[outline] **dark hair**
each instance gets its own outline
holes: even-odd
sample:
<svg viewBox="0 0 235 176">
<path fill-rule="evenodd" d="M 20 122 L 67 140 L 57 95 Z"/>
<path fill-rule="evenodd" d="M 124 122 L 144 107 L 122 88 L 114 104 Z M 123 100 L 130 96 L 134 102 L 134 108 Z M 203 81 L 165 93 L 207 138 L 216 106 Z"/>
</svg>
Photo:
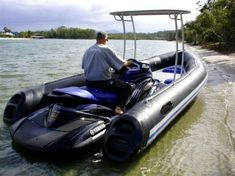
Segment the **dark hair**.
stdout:
<svg viewBox="0 0 235 176">
<path fill-rule="evenodd" d="M 108 34 L 105 32 L 97 32 L 96 36 L 96 40 L 105 39 L 109 38 L 108 37 Z"/>
</svg>

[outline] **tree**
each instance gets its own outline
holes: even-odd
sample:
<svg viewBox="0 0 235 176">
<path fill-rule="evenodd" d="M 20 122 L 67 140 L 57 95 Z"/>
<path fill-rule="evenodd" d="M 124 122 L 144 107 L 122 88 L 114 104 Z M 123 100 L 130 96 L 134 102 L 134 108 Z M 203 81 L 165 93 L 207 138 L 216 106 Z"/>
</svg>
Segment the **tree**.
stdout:
<svg viewBox="0 0 235 176">
<path fill-rule="evenodd" d="M 207 0 L 207 2 L 203 2 L 199 0 L 196 4 L 197 4 L 200 12 L 202 13 L 206 10 L 210 10 L 209 11 L 213 8 L 213 3 L 214 5 L 215 0 Z"/>
<path fill-rule="evenodd" d="M 233 0 L 208 0 L 204 5 L 200 5 L 201 1 L 198 1 L 198 5 L 200 9 L 201 14 L 197 17 L 195 21 L 186 24 L 186 37 L 187 41 L 197 43 L 214 42 L 218 42 L 223 43 L 226 45 L 231 45 L 231 43 L 235 43 L 235 1 Z"/>
<path fill-rule="evenodd" d="M 233 0 L 218 0 L 216 1 L 215 2 L 213 8 L 211 11 L 211 13 L 215 16 L 216 20 L 216 24 L 215 29 L 217 32 L 220 32 L 224 42 L 227 44 L 234 43 L 235 41 L 235 1 Z"/>
<path fill-rule="evenodd" d="M 10 29 L 6 27 L 3 28 L 3 29 L 5 33 L 7 32 L 11 32 L 11 29 Z"/>
</svg>

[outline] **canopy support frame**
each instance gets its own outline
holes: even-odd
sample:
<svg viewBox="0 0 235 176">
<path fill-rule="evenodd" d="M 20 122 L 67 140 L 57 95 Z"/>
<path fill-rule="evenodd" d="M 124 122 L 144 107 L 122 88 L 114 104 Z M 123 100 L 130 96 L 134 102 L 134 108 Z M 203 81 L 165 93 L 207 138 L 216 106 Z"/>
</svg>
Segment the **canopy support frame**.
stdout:
<svg viewBox="0 0 235 176">
<path fill-rule="evenodd" d="M 191 11 L 179 10 L 146 10 L 144 11 L 131 11 L 115 12 L 109 13 L 114 16 L 115 20 L 120 21 L 122 21 L 123 26 L 124 40 L 123 58 L 125 58 L 126 52 L 126 27 L 125 22 L 131 22 L 132 24 L 133 31 L 134 35 L 134 59 L 136 59 L 136 46 L 137 48 L 136 39 L 136 33 L 134 21 L 133 16 L 142 15 L 168 15 L 170 19 L 174 20 L 175 22 L 175 27 L 176 37 L 175 35 L 176 43 L 175 68 L 174 70 L 173 85 L 176 79 L 177 69 L 179 49 L 179 36 L 178 21 L 180 21 L 181 27 L 181 38 L 182 46 L 181 51 L 182 49 L 181 64 L 181 68 L 180 73 L 181 77 L 183 74 L 184 58 L 185 51 L 184 42 L 184 33 L 183 14 L 191 13 L 189 12 Z M 125 16 L 129 16 L 130 18 L 129 20 L 124 18 Z"/>
</svg>

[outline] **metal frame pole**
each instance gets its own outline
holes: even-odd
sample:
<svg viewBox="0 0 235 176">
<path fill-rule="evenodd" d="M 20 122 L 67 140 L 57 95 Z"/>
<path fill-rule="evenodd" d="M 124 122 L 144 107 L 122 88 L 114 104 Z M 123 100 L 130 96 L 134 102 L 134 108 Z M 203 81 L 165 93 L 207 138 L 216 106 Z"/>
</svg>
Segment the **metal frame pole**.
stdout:
<svg viewBox="0 0 235 176">
<path fill-rule="evenodd" d="M 184 43 L 184 29 L 183 20 L 183 16 L 181 12 L 180 16 L 181 24 L 182 39 L 182 52 L 181 67 L 181 77 L 183 73 L 184 59 L 184 50 L 185 52 Z"/>
<path fill-rule="evenodd" d="M 123 27 L 124 41 L 124 46 L 123 57 L 125 60 L 126 46 L 126 34 L 125 21 L 123 16 L 120 16 L 121 22 L 122 20 Z"/>
<path fill-rule="evenodd" d="M 174 84 L 176 77 L 177 66 L 178 60 L 178 27 L 177 16 L 179 15 L 175 14 L 174 15 L 175 24 L 176 34 L 176 50 L 175 63 L 174 76 L 173 80 L 173 84 Z"/>
<path fill-rule="evenodd" d="M 134 59 L 136 59 L 136 32 L 134 22 L 133 16 L 131 16 L 132 25 L 134 34 Z"/>
</svg>

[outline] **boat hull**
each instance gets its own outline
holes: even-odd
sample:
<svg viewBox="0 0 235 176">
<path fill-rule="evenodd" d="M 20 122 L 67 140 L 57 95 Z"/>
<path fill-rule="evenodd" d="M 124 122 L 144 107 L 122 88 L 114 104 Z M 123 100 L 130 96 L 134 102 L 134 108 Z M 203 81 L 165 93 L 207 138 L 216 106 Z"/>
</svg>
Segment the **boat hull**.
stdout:
<svg viewBox="0 0 235 176">
<path fill-rule="evenodd" d="M 185 64 L 192 64 L 188 65 L 189 69 L 187 73 L 175 82 L 159 92 L 157 92 L 151 96 L 142 101 L 138 103 L 126 113 L 112 123 L 110 127 L 106 132 L 104 139 L 103 148 L 105 154 L 109 159 L 120 162 L 126 161 L 130 159 L 137 153 L 142 151 L 151 144 L 154 140 L 183 109 L 192 102 L 206 83 L 207 79 L 207 73 L 205 68 L 202 63 L 198 57 L 190 53 L 185 53 L 188 55 L 187 58 L 189 61 Z M 164 55 L 156 60 L 151 60 L 152 64 L 155 63 L 152 67 L 157 67 L 165 61 L 172 56 L 169 53 L 168 56 Z"/>
<path fill-rule="evenodd" d="M 157 89 L 155 89 L 143 99 L 132 106 L 123 114 L 104 125 L 95 123 L 104 123 L 106 119 L 96 119 L 90 129 L 85 125 L 80 136 L 89 136 L 86 141 L 83 137 L 76 136 L 76 142 L 69 140 L 74 134 L 78 128 L 84 114 L 78 117 L 81 119 L 75 119 L 74 123 L 64 124 L 57 128 L 51 128 L 46 126 L 42 120 L 48 113 L 47 107 L 51 104 L 62 102 L 64 104 L 76 104 L 77 98 L 70 98 L 66 97 L 57 99 L 50 96 L 51 91 L 60 88 L 74 86 L 84 86 L 85 82 L 84 75 L 77 75 L 41 85 L 34 88 L 19 92 L 12 96 L 6 106 L 3 117 L 6 122 L 13 123 L 11 130 L 12 140 L 28 149 L 39 151 L 58 151 L 62 150 L 79 149 L 94 142 L 104 138 L 103 145 L 103 150 L 106 157 L 112 160 L 120 162 L 127 161 L 150 145 L 154 140 L 183 109 L 193 101 L 205 84 L 207 79 L 207 72 L 200 59 L 194 54 L 187 52 L 184 53 L 184 60 L 182 60 L 182 51 L 178 55 L 179 59 L 177 65 L 182 65 L 183 71 L 179 71 L 177 79 L 170 79 L 164 80 L 160 83 L 156 85 Z M 152 71 L 156 73 L 154 77 L 156 84 L 160 76 L 164 71 L 158 71 L 160 70 L 174 67 L 176 54 L 173 52 L 144 60 L 150 64 Z M 98 129 L 97 137 L 93 137 L 93 132 L 90 133 L 91 130 L 95 131 Z M 174 74 L 171 69 L 167 69 L 173 78 Z M 67 127 L 75 128 L 69 131 Z M 31 133 L 31 131 L 39 131 L 36 133 Z M 46 114 L 40 114 L 42 110 Z M 71 124 L 78 124 L 74 126 Z M 55 141 L 62 141 L 60 143 Z"/>
</svg>

